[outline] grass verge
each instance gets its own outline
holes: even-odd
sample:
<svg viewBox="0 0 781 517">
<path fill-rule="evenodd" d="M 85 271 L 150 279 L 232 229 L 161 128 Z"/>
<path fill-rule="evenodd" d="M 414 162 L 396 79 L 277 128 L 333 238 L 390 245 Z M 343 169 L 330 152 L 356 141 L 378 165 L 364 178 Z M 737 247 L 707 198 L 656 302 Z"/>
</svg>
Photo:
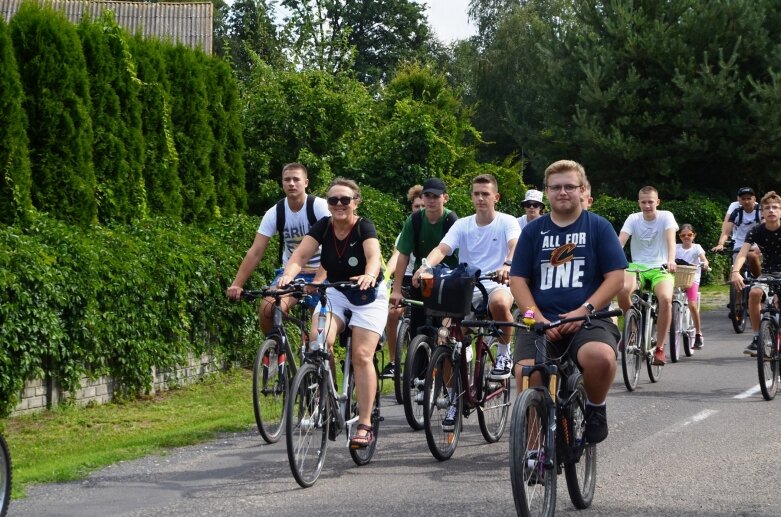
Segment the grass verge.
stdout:
<svg viewBox="0 0 781 517">
<path fill-rule="evenodd" d="M 249 370 L 237 369 L 232 371 L 213 375 L 196 384 L 141 400 L 120 404 L 114 403 L 86 408 L 66 407 L 29 416 L 18 417 L 6 420 L 4 433 L 10 448 L 13 466 L 13 499 L 24 497 L 26 485 L 31 483 L 64 482 L 83 478 L 93 471 L 116 462 L 164 452 L 166 448 L 193 444 L 213 438 L 219 432 L 242 431 L 254 425 L 251 394 L 252 376 Z"/>
</svg>

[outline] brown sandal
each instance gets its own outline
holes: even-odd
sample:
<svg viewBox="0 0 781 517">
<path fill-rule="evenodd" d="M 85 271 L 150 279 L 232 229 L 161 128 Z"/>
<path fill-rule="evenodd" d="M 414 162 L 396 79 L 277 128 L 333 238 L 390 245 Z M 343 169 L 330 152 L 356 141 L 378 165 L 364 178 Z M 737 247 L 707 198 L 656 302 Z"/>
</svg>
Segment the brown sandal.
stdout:
<svg viewBox="0 0 781 517">
<path fill-rule="evenodd" d="M 355 435 L 351 438 L 350 443 L 350 449 L 362 449 L 370 446 L 374 441 L 374 435 L 372 426 L 370 426 L 363 424 L 358 424 L 357 431 L 363 430 L 366 431 L 366 435 Z"/>
</svg>

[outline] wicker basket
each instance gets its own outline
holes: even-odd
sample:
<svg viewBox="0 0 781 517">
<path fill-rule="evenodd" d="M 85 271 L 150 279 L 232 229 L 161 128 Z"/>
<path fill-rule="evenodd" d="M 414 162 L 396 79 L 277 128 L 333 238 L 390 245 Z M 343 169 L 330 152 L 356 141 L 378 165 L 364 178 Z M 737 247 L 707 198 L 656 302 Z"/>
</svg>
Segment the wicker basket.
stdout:
<svg viewBox="0 0 781 517">
<path fill-rule="evenodd" d="M 674 286 L 677 288 L 687 288 L 691 286 L 694 281 L 698 267 L 696 266 L 677 265 L 676 270 L 674 274 L 675 278 Z"/>
</svg>

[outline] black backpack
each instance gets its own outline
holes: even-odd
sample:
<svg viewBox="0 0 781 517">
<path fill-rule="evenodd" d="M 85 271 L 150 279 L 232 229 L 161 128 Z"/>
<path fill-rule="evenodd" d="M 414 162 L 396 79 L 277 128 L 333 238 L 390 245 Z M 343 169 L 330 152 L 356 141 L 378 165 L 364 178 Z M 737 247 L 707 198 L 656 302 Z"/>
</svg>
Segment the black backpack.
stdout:
<svg viewBox="0 0 781 517">
<path fill-rule="evenodd" d="M 739 226 L 742 224 L 744 212 L 741 206 L 737 207 L 731 215 L 730 220 L 735 216 L 737 220 L 733 223 Z M 760 221 L 759 210 L 760 206 L 759 203 L 755 203 L 754 209 L 755 219 L 755 224 L 758 224 Z"/>
<path fill-rule="evenodd" d="M 414 241 L 414 254 L 416 258 L 422 258 L 419 253 L 419 249 L 420 237 L 422 225 L 422 221 L 424 209 L 420 209 L 411 215 Z M 442 229 L 442 237 L 444 237 L 448 231 L 453 225 L 458 218 L 457 214 L 451 210 L 445 217 Z"/>
<path fill-rule="evenodd" d="M 280 240 L 279 249 L 279 262 L 281 265 L 284 249 L 284 241 L 283 236 L 285 224 L 285 208 L 284 203 L 285 199 L 281 199 L 276 205 L 276 215 L 277 231 Z M 315 196 L 312 195 L 308 195 L 305 204 L 307 217 L 311 228 L 317 221 L 317 218 L 314 211 L 314 206 Z"/>
</svg>

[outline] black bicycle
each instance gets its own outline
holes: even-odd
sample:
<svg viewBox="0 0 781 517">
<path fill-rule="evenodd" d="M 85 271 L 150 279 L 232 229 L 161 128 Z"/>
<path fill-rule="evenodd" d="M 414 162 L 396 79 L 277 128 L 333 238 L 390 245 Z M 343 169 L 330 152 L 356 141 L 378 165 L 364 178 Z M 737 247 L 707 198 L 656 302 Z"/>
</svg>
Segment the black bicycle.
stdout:
<svg viewBox="0 0 781 517">
<path fill-rule="evenodd" d="M 775 295 L 781 291 L 781 274 L 763 274 L 755 280 L 755 284 L 767 284 L 770 289 L 770 294 L 767 298 L 765 305 L 761 312 L 761 319 L 758 338 L 757 359 L 759 383 L 762 394 L 765 400 L 772 400 L 776 395 L 778 388 L 781 363 L 781 316 Z"/>
<path fill-rule="evenodd" d="M 6 515 L 10 501 L 11 495 L 12 469 L 10 453 L 6 442 L 2 434 L 0 434 L 0 517 L 2 517 Z"/>
<path fill-rule="evenodd" d="M 532 330 L 538 335 L 535 365 L 523 367 L 522 392 L 516 399 L 513 407 L 510 432 L 510 477 L 517 514 L 525 517 L 536 516 L 551 516 L 555 513 L 557 475 L 564 471 L 570 499 L 579 510 L 590 506 L 596 486 L 597 452 L 596 445 L 584 442 L 586 393 L 581 373 L 566 349 L 561 356 L 550 357 L 545 331 L 568 322 L 581 321 L 588 326 L 591 319 L 604 319 L 620 315 L 621 310 L 601 311 L 591 316 L 568 318 L 547 323 L 535 323 L 531 325 L 507 324 Z M 530 387 L 530 377 L 535 372 L 542 376 L 542 385 Z"/>
<path fill-rule="evenodd" d="M 285 404 L 290 383 L 297 371 L 296 357 L 300 357 L 297 364 L 301 364 L 308 339 L 308 329 L 309 311 L 304 301 L 303 281 L 298 280 L 283 289 L 277 289 L 272 286 L 256 291 L 242 291 L 242 299 L 252 301 L 258 298 L 273 297 L 274 301 L 273 327 L 258 350 L 253 367 L 253 407 L 258 431 L 266 442 L 275 443 L 279 440 L 285 425 Z M 281 308 L 281 299 L 287 296 L 292 296 L 297 300 L 287 315 Z"/>
<path fill-rule="evenodd" d="M 729 311 L 728 316 L 735 332 L 739 334 L 743 333 L 749 320 L 748 307 L 748 301 L 750 286 L 754 279 L 746 261 L 740 271 L 740 275 L 743 277 L 744 287 L 739 293 L 731 282 L 729 284 Z M 714 252 L 715 253 L 731 256 L 730 269 L 738 252 L 733 249 L 732 244 L 728 240 L 723 250 Z"/>
<path fill-rule="evenodd" d="M 317 339 L 310 342 L 302 365 L 292 382 L 286 410 L 286 440 L 289 463 L 294 477 L 301 487 L 311 487 L 317 480 L 324 464 L 329 441 L 335 441 L 340 433 L 346 430 L 347 445 L 353 435 L 352 428 L 358 421 L 359 412 L 355 388 L 355 381 L 351 358 L 352 345 L 348 311 L 345 329 L 338 339 L 345 349 L 345 357 L 342 366 L 342 392 L 337 391 L 336 373 L 331 366 L 331 357 L 326 340 L 326 319 L 329 311 L 326 291 L 328 287 L 345 289 L 358 287 L 349 281 L 336 283 L 306 284 L 317 289 L 321 307 L 318 317 Z M 375 351 L 374 366 L 378 381 L 373 406 L 371 410 L 371 431 L 375 437 L 367 447 L 349 447 L 350 456 L 359 467 L 369 462 L 375 453 L 381 420 L 380 401 L 381 393 L 377 355 L 381 350 L 382 341 L 380 338 Z"/>
</svg>

